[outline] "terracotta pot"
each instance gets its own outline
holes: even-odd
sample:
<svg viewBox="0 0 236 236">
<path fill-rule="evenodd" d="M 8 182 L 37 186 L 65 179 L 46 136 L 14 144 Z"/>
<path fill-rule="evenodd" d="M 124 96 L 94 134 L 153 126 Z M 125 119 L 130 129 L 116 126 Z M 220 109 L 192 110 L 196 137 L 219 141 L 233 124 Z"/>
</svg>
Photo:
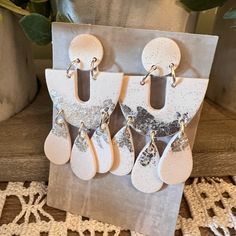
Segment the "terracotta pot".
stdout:
<svg viewBox="0 0 236 236">
<path fill-rule="evenodd" d="M 10 11 L 0 8 L 1 19 L 0 22 L 0 121 L 4 120 L 10 117 L 16 113 L 20 111 L 32 101 L 37 91 L 37 83 L 33 65 L 32 52 L 31 53 L 30 43 L 24 34 L 19 25 L 17 16 L 13 15 Z"/>
<path fill-rule="evenodd" d="M 236 93 L 236 40 L 236 31 L 229 27 L 236 24 L 236 21 L 228 20 L 224 20 L 223 17 L 224 13 L 235 5 L 235 0 L 229 0 L 223 7 L 219 8 L 217 13 L 214 27 L 213 34 L 219 35 L 219 40 L 213 65 L 207 93 L 207 97 L 218 104 L 236 113 L 236 101 L 235 97 Z"/>
</svg>

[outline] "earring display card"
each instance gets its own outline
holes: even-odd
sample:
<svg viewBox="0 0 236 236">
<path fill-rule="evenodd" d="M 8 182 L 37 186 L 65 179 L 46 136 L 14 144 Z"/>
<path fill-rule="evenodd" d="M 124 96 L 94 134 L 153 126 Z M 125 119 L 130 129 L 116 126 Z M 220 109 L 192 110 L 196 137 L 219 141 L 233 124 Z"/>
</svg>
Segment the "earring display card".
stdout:
<svg viewBox="0 0 236 236">
<path fill-rule="evenodd" d="M 110 173 L 104 174 L 97 174 L 96 177 L 89 181 L 84 181 L 77 178 L 73 173 L 69 163 L 61 166 L 51 164 L 50 171 L 48 193 L 47 201 L 49 206 L 61 209 L 115 225 L 148 235 L 165 236 L 173 235 L 178 214 L 181 199 L 183 191 L 183 184 L 171 185 L 164 185 L 162 189 L 158 192 L 150 194 L 146 194 L 136 190 L 132 185 L 130 175 L 122 176 L 117 176 Z M 181 53 L 181 62 L 176 72 L 178 76 L 193 78 L 197 78 L 208 79 L 214 55 L 218 37 L 214 36 L 159 31 L 153 30 L 124 28 L 107 26 L 79 25 L 75 24 L 53 23 L 53 69 L 65 69 L 70 64 L 70 60 L 68 50 L 71 40 L 79 34 L 91 34 L 97 37 L 102 43 L 104 50 L 103 60 L 99 66 L 100 71 L 122 72 L 133 75 L 142 75 L 146 74 L 141 58 L 143 48 L 151 40 L 158 37 L 166 37 L 174 40 L 179 46 Z M 150 101 L 160 108 L 163 104 L 165 100 L 165 80 L 152 81 L 152 83 L 151 96 Z M 119 109 L 116 109 L 111 117 L 110 128 L 112 137 L 121 127 L 124 119 Z M 193 145 L 194 140 L 200 115 L 200 110 L 193 119 L 186 129 L 186 133 L 189 138 L 191 145 Z M 133 134 L 136 156 L 143 147 L 145 142 L 144 138 L 136 133 Z M 72 140 L 76 135 L 76 128 L 71 127 L 73 135 Z M 87 88 L 81 92 L 86 93 Z"/>
</svg>

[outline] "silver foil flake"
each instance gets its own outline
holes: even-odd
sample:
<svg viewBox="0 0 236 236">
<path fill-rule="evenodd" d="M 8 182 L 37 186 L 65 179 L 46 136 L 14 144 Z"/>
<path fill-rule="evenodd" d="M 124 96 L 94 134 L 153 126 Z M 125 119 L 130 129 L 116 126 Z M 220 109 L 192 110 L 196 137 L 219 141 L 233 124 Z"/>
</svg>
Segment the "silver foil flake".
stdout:
<svg viewBox="0 0 236 236">
<path fill-rule="evenodd" d="M 57 122 L 55 120 L 54 123 L 51 131 L 52 131 L 53 134 L 59 137 L 67 138 L 68 133 L 67 130 L 66 126 L 65 121 L 63 123 L 59 124 L 55 123 Z M 64 120 L 61 116 L 60 119 L 63 119 Z"/>
<path fill-rule="evenodd" d="M 58 96 L 57 92 L 55 90 L 51 90 L 53 91 L 50 91 L 50 95 L 54 105 L 57 110 L 61 110 L 62 109 L 61 106 L 63 100 L 61 96 Z"/>
<path fill-rule="evenodd" d="M 115 107 L 115 105 L 112 101 L 112 99 L 107 99 L 100 105 L 102 106 L 86 106 L 82 104 L 84 103 L 73 103 L 68 99 L 64 98 L 58 93 L 54 90 L 53 89 L 50 93 L 52 99 L 55 107 L 63 110 L 67 122 L 77 127 L 79 127 L 81 122 L 82 121 L 87 128 L 91 130 L 92 128 L 92 130 L 96 129 L 99 125 L 101 120 L 101 111 L 105 111 L 110 115 L 113 111 Z"/>
<path fill-rule="evenodd" d="M 152 146 L 152 144 L 150 144 L 150 146 L 146 149 L 144 150 L 146 151 L 143 151 L 139 160 L 141 165 L 144 166 L 144 167 L 149 165 L 149 164 L 152 160 L 155 155 L 156 157 L 157 151 L 156 149 L 155 151 L 156 148 Z"/>
<path fill-rule="evenodd" d="M 173 152 L 177 152 L 184 151 L 185 149 L 189 144 L 189 142 L 187 137 L 184 133 L 183 135 L 178 136 L 175 141 L 171 144 L 171 148 Z"/>
<path fill-rule="evenodd" d="M 120 133 L 122 134 L 118 136 L 116 140 L 117 143 L 120 148 L 126 147 L 129 151 L 130 152 L 134 152 L 132 142 L 132 137 L 128 129 L 129 129 L 128 127 L 124 129 L 124 132 Z"/>
<path fill-rule="evenodd" d="M 94 135 L 93 133 L 94 138 L 96 141 L 96 142 L 101 149 L 103 149 L 104 148 L 101 141 L 103 140 L 105 143 L 109 144 L 108 137 L 108 132 L 107 134 L 106 129 L 102 129 L 101 127 L 98 127 L 95 131 Z"/>
<path fill-rule="evenodd" d="M 74 143 L 78 149 L 82 152 L 86 152 L 88 148 L 88 144 L 86 138 L 85 138 L 80 134 L 82 133 L 79 133 L 74 142 Z"/>
<path fill-rule="evenodd" d="M 124 104 L 121 104 L 121 108 L 126 118 L 130 115 L 133 119 L 131 126 L 138 132 L 139 132 L 144 135 L 148 135 L 152 130 L 156 130 L 156 135 L 160 137 L 168 136 L 178 132 L 179 128 L 180 128 L 179 123 L 177 119 L 172 121 L 172 122 L 167 123 L 160 121 L 159 121 L 145 109 L 143 107 L 139 106 L 137 107 L 137 111 L 133 111 L 131 108 Z"/>
</svg>

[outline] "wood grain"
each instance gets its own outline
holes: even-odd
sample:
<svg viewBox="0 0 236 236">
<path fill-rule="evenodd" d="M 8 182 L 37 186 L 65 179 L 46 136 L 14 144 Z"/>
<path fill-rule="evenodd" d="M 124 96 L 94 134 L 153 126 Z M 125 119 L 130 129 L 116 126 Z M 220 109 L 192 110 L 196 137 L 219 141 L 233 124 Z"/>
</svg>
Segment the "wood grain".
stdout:
<svg viewBox="0 0 236 236">
<path fill-rule="evenodd" d="M 51 127 L 52 104 L 48 94 L 42 73 L 45 67 L 44 62 L 39 65 L 41 73 L 39 75 L 41 79 L 40 83 L 41 85 L 36 98 L 31 104 L 22 111 L 13 117 L 0 123 L 0 181 L 14 181 L 37 180 L 47 180 L 48 178 L 49 163 L 44 154 L 43 147 L 44 141 Z M 50 66 L 48 62 L 45 65 Z"/>
</svg>

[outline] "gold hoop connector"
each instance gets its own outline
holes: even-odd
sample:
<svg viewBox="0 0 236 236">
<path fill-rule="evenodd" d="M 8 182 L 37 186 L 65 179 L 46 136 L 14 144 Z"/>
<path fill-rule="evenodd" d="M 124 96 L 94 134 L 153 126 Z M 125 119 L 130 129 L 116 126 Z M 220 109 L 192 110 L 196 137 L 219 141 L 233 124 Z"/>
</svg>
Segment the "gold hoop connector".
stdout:
<svg viewBox="0 0 236 236">
<path fill-rule="evenodd" d="M 153 129 L 150 133 L 150 135 L 152 143 L 156 143 L 155 142 L 156 131 L 154 130 Z"/>
<path fill-rule="evenodd" d="M 108 124 L 106 125 L 108 125 L 110 120 L 109 113 L 106 111 L 102 110 L 101 114 L 101 118 L 100 127 L 102 129 L 104 129 L 104 125 Z"/>
<path fill-rule="evenodd" d="M 171 85 L 173 88 L 176 87 L 177 83 L 176 79 L 175 68 L 176 70 L 174 63 L 171 63 L 169 66 L 169 67 L 171 70 L 171 74 L 173 81 L 172 85 Z"/>
<path fill-rule="evenodd" d="M 131 116 L 128 116 L 127 119 L 127 125 L 129 126 L 134 120 L 135 119 Z"/>
<path fill-rule="evenodd" d="M 182 137 L 184 135 L 185 127 L 185 125 L 183 119 L 180 123 L 180 131 Z"/>
<path fill-rule="evenodd" d="M 78 131 L 81 132 L 83 130 L 84 126 L 84 122 L 82 121 L 81 121 Z"/>
<path fill-rule="evenodd" d="M 55 117 L 55 123 L 60 126 L 62 127 L 64 124 L 64 119 L 61 117 L 60 116 L 63 112 L 63 110 L 61 109 L 56 111 L 58 112 L 57 113 Z"/>
<path fill-rule="evenodd" d="M 150 74 L 154 71 L 158 69 L 159 68 L 155 65 L 152 65 L 149 71 L 148 72 L 143 78 L 140 82 L 141 85 L 144 85 L 146 81 L 146 80 Z"/>
<path fill-rule="evenodd" d="M 98 66 L 95 67 L 95 62 L 96 62 L 99 60 L 95 57 L 94 56 L 91 62 L 91 75 L 94 80 L 96 80 L 96 77 L 99 71 L 98 68 Z"/>
<path fill-rule="evenodd" d="M 71 66 L 75 66 L 75 65 L 80 63 L 80 59 L 78 58 L 74 60 L 73 60 L 68 67 L 66 71 L 66 74 L 67 78 L 71 78 L 70 69 L 73 67 Z"/>
</svg>

